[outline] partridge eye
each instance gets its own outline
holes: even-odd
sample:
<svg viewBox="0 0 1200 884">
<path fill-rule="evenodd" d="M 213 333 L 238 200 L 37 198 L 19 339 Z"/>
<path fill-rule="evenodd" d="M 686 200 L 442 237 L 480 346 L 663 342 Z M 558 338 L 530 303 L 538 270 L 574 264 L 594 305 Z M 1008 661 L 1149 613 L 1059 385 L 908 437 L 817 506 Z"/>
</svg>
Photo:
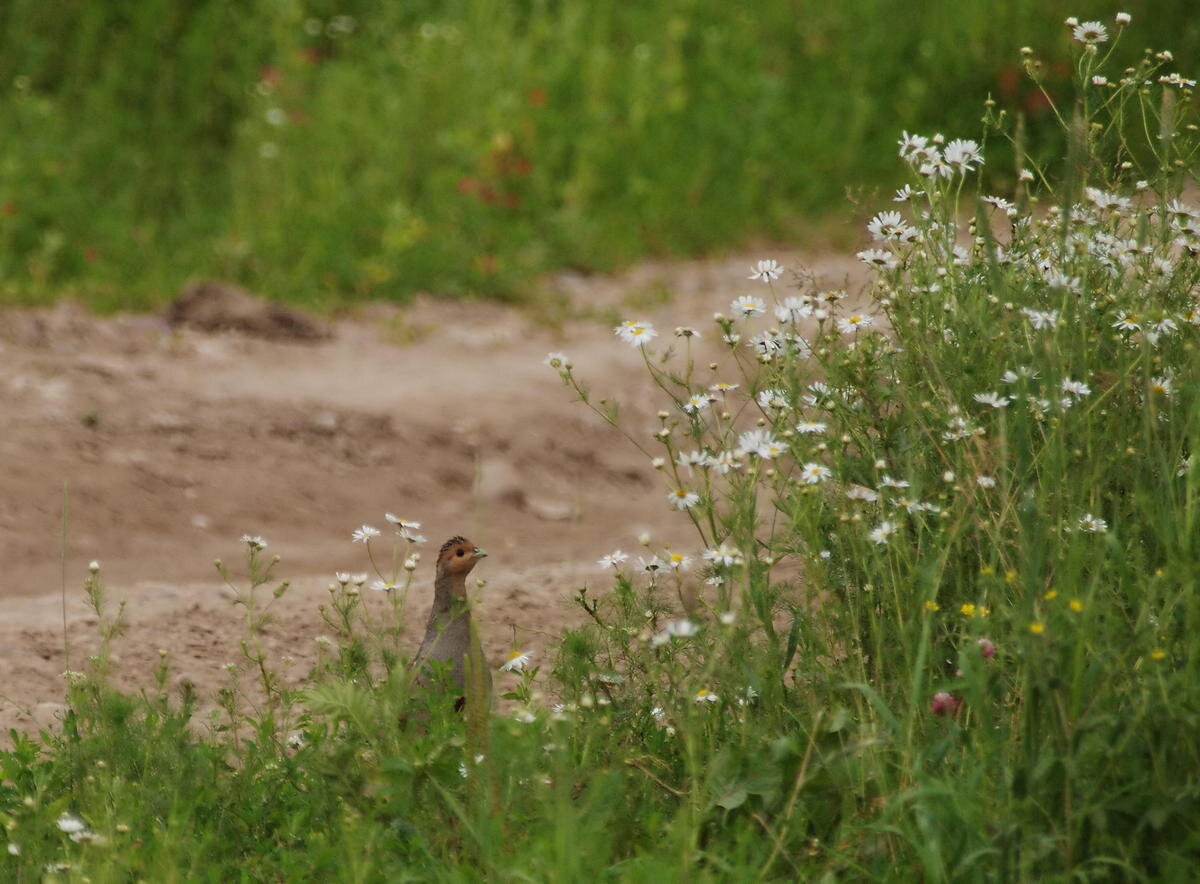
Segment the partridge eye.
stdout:
<svg viewBox="0 0 1200 884">
<path fill-rule="evenodd" d="M 464 550 L 460 548 L 456 552 L 456 556 L 461 557 L 464 555 Z"/>
</svg>

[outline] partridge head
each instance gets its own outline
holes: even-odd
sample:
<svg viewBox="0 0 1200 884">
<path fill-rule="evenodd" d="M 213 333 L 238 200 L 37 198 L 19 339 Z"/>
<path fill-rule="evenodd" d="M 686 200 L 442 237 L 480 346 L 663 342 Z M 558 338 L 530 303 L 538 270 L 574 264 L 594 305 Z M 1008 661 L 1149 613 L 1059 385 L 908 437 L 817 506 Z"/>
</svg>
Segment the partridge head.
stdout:
<svg viewBox="0 0 1200 884">
<path fill-rule="evenodd" d="M 437 562 L 437 579 L 440 580 L 444 577 L 456 583 L 462 583 L 465 587 L 465 579 L 481 558 L 486 557 L 487 553 L 462 536 L 455 536 L 446 541 L 439 550 Z"/>
</svg>

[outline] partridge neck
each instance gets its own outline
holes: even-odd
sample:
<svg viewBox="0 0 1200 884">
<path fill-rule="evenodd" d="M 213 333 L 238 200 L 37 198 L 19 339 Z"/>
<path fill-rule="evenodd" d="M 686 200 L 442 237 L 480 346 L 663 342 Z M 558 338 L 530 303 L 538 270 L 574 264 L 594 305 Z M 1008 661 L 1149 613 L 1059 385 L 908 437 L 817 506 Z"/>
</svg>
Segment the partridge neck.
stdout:
<svg viewBox="0 0 1200 884">
<path fill-rule="evenodd" d="M 457 575 L 439 572 L 435 579 L 435 593 L 433 607 L 434 614 L 450 611 L 454 606 L 461 607 L 465 605 L 466 599 L 465 575 Z"/>
</svg>

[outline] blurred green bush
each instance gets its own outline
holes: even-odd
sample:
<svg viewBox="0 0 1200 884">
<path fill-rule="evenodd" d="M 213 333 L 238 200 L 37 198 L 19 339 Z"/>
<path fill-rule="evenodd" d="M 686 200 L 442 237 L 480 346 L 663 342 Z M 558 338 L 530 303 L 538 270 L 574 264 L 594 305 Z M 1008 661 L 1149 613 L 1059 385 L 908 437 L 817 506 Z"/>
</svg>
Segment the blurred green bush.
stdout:
<svg viewBox="0 0 1200 884">
<path fill-rule="evenodd" d="M 6 0 L 0 17 L 0 300 L 30 303 L 73 294 L 100 310 L 148 307 L 172 296 L 187 277 L 213 274 L 240 281 L 271 297 L 321 305 L 368 297 L 401 298 L 418 290 L 510 296 L 535 274 L 553 268 L 606 269 L 649 254 L 697 253 L 760 236 L 794 237 L 804 217 L 845 203 L 845 181 L 869 191 L 890 184 L 899 130 L 947 126 L 947 135 L 977 135 L 980 95 L 990 93 L 1037 124 L 1045 104 L 1022 78 L 1016 48 L 1024 43 L 1061 58 L 1066 14 L 1110 20 L 1115 7 L 1028 0 L 933 0 L 915 5 L 873 0 L 766 0 L 751 7 L 708 0 L 621 3 L 614 0 L 387 2 L 376 0 Z M 1123 5 L 1155 48 L 1171 48 L 1180 60 L 1200 57 L 1200 20 L 1185 7 L 1139 0 Z M 1003 159 L 992 150 L 991 185 L 1004 187 Z M 1127 44 L 1117 50 L 1136 58 L 1144 46 Z"/>
</svg>

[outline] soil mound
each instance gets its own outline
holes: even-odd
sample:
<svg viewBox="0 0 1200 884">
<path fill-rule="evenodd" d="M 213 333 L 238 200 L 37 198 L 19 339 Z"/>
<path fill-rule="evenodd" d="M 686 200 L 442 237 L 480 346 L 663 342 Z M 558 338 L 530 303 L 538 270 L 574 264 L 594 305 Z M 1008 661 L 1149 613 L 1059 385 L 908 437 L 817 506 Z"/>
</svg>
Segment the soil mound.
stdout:
<svg viewBox="0 0 1200 884">
<path fill-rule="evenodd" d="M 231 330 L 258 337 L 274 340 L 315 341 L 329 338 L 331 333 L 326 327 L 301 311 L 262 299 L 234 285 L 217 281 L 201 281 L 187 286 L 167 308 L 166 318 L 171 327 L 184 326 L 210 332 Z"/>
</svg>

